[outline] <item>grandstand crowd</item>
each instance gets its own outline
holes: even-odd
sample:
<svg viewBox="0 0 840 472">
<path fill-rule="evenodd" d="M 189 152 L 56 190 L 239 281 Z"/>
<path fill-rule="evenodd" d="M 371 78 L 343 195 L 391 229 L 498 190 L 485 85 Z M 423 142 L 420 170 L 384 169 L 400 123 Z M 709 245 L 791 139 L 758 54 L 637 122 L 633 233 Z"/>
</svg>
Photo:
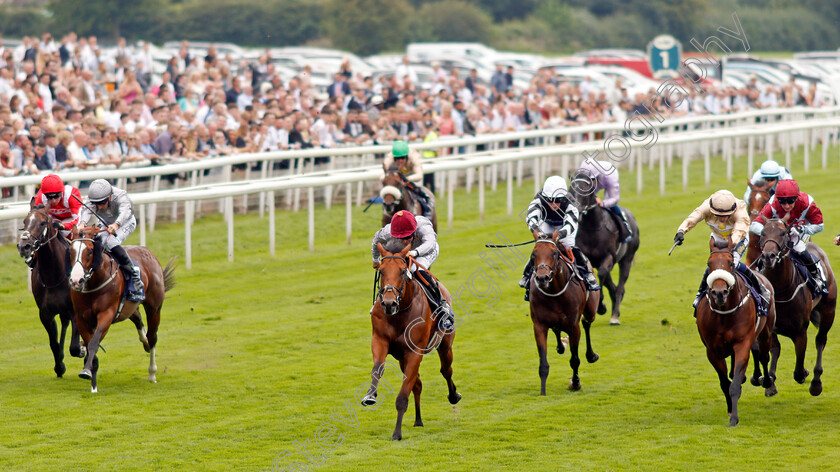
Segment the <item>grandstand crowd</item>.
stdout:
<svg viewBox="0 0 840 472">
<path fill-rule="evenodd" d="M 326 89 L 313 87 L 306 68 L 289 81 L 276 74 L 268 50 L 255 61 L 243 63 L 217 53 L 211 45 L 205 57 L 192 57 L 186 41 L 161 73 L 155 73 L 148 45 L 127 49 L 124 39 L 104 54 L 95 37 L 81 38 L 71 33 L 56 41 L 50 34 L 23 39 L 20 45 L 6 48 L 0 39 L 0 175 L 8 176 L 76 168 L 156 164 L 240 153 L 389 142 L 399 138 L 407 141 L 428 140 L 447 135 L 470 135 L 623 120 L 631 113 L 657 113 L 667 116 L 731 112 L 773 106 L 817 105 L 816 89 L 804 90 L 792 80 L 786 87 L 760 86 L 754 81 L 740 89 L 713 86 L 701 94 L 691 91 L 689 99 L 669 104 L 655 92 L 630 94 L 618 78 L 612 89 L 601 89 L 588 79 L 578 83 L 567 83 L 550 68 L 538 70 L 526 90 L 514 87 L 512 68 L 499 66 L 489 83 L 482 83 L 473 72 L 464 76 L 433 63 L 435 73 L 431 86 L 421 87 L 408 59 L 390 74 L 374 78 L 354 72 L 345 60 Z"/>
</svg>

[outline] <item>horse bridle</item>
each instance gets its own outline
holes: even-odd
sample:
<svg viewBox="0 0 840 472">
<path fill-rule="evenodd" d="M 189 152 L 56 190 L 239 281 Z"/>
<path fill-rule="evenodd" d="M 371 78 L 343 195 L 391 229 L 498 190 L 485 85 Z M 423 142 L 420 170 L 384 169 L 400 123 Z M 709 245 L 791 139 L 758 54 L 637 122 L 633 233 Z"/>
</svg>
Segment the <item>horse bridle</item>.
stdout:
<svg viewBox="0 0 840 472">
<path fill-rule="evenodd" d="M 117 270 L 113 270 L 114 260 L 111 259 L 111 273 L 110 277 L 97 287 L 90 290 L 84 289 L 95 271 L 92 265 L 84 274 L 81 289 L 76 290 L 81 293 L 93 293 L 103 288 L 113 281 L 119 271 Z M 95 244 L 94 238 L 74 238 L 74 241 L 88 241 Z"/>
<path fill-rule="evenodd" d="M 560 257 L 560 248 L 555 241 L 548 239 L 535 240 L 535 244 L 544 243 L 549 243 L 555 246 L 557 251 L 554 255 L 554 262 L 552 267 L 547 264 L 540 264 L 535 267 L 535 272 L 541 268 L 547 268 L 549 271 L 549 278 L 553 279 L 555 272 L 558 268 Z"/>
<path fill-rule="evenodd" d="M 761 256 L 764 257 L 764 248 L 767 243 L 771 242 L 775 244 L 779 248 L 779 252 L 777 254 L 775 258 L 774 264 L 780 263 L 782 259 L 786 256 L 790 249 L 787 244 L 783 244 L 775 239 L 767 237 L 760 245 Z"/>
<path fill-rule="evenodd" d="M 770 199 L 770 194 L 769 190 L 753 189 L 751 189 L 753 193 L 762 193 L 767 195 L 767 199 L 765 200 L 769 201 Z M 750 210 L 750 216 L 752 217 L 756 215 L 761 211 L 759 210 Z"/>
<path fill-rule="evenodd" d="M 396 299 L 396 305 L 399 306 L 408 281 L 411 277 L 410 272 L 410 258 L 408 259 L 401 256 L 395 256 L 382 256 L 380 260 L 389 259 L 397 259 L 405 262 L 407 266 L 401 276 L 402 285 L 398 288 L 393 285 L 388 284 L 383 287 L 381 285 L 376 298 L 381 302 L 383 301 L 383 296 L 389 292 L 394 292 Z M 381 272 L 380 272 L 379 270 L 377 273 L 377 281 Z"/>
<path fill-rule="evenodd" d="M 24 230 L 21 235 L 21 240 L 33 241 L 32 248 L 26 260 L 28 262 L 34 253 L 38 251 L 41 247 L 47 244 L 58 236 L 59 232 L 58 230 L 50 237 L 43 241 L 38 238 L 33 237 L 31 233 L 27 230 Z M 33 213 L 39 214 L 47 218 L 47 223 L 41 236 L 42 237 L 46 236 L 52 225 L 52 216 L 48 213 L 38 210 L 32 210 Z"/>
<path fill-rule="evenodd" d="M 717 314 L 726 315 L 730 314 L 741 308 L 747 301 L 751 294 L 750 290 L 749 289 L 741 300 L 740 303 L 733 308 L 729 310 L 719 310 L 712 305 L 708 290 L 706 293 L 706 297 L 709 301 L 709 309 Z M 727 291 L 725 296 L 728 297 L 730 292 L 733 288 L 737 288 L 737 275 L 733 273 L 734 279 L 735 277 L 735 282 L 732 287 L 727 285 Z M 710 254 L 722 253 L 726 253 L 731 255 L 731 251 L 727 250 L 715 250 L 710 252 Z"/>
</svg>

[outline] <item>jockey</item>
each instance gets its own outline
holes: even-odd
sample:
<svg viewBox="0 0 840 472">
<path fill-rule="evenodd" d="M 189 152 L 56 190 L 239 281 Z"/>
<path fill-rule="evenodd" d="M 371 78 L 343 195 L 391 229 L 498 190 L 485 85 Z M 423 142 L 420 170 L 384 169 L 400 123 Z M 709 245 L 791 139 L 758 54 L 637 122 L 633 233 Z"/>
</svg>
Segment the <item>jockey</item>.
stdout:
<svg viewBox="0 0 840 472">
<path fill-rule="evenodd" d="M 34 205 L 42 204 L 46 206 L 51 216 L 62 224 L 63 228 L 60 234 L 66 238 L 69 234 L 71 229 L 78 223 L 82 201 L 79 189 L 69 185 L 65 185 L 60 177 L 55 174 L 46 175 L 42 180 L 40 189 L 34 197 Z"/>
<path fill-rule="evenodd" d="M 713 194 L 691 213 L 681 224 L 674 238 L 676 245 L 682 245 L 686 233 L 703 219 L 712 231 L 710 236 L 716 241 L 725 241 L 730 238 L 734 246 L 733 255 L 736 268 L 758 292 L 763 303 L 759 310 L 759 315 L 764 315 L 770 299 L 770 293 L 766 286 L 759 281 L 756 276 L 740 259 L 747 246 L 747 233 L 749 229 L 750 220 L 745 201 L 736 199 L 729 190 L 719 190 Z M 708 267 L 704 274 L 693 305 L 695 309 L 708 288 L 707 279 L 709 272 Z"/>
<path fill-rule="evenodd" d="M 630 225 L 618 206 L 620 198 L 620 192 L 619 173 L 617 168 L 607 161 L 597 161 L 590 159 L 586 159 L 582 164 L 579 170 L 575 173 L 575 177 L 581 176 L 585 176 L 592 180 L 593 186 L 592 193 L 597 194 L 600 190 L 604 189 L 604 196 L 603 200 L 596 196 L 596 202 L 601 206 L 618 216 L 628 234 L 623 241 L 625 243 L 632 241 L 633 233 Z"/>
<path fill-rule="evenodd" d="M 388 251 L 397 252 L 409 244 L 413 248 L 407 253 L 414 258 L 417 264 L 411 264 L 410 270 L 413 274 L 418 271 L 427 284 L 430 306 L 433 314 L 443 313 L 439 320 L 439 325 L 442 331 L 449 331 L 454 323 L 454 314 L 451 307 L 441 293 L 437 281 L 428 271 L 439 255 L 439 247 L 431 221 L 423 216 L 415 216 L 408 211 L 402 210 L 394 214 L 390 223 L 376 232 L 372 241 L 372 263 L 374 270 L 379 268 L 381 255 L 376 244 L 381 243 Z"/>
<path fill-rule="evenodd" d="M 764 207 L 759 215 L 749 228 L 751 232 L 760 235 L 767 220 L 774 218 L 785 218 L 787 223 L 790 227 L 790 232 L 793 254 L 808 270 L 814 282 L 814 295 L 828 295 L 827 283 L 819 259 L 807 251 L 807 244 L 811 235 L 821 232 L 824 228 L 823 218 L 820 210 L 816 205 L 812 196 L 800 191 L 798 184 L 795 180 L 783 180 L 777 184 L 775 194 Z"/>
<path fill-rule="evenodd" d="M 760 167 L 760 169 L 755 172 L 750 180 L 753 185 L 758 185 L 762 180 L 773 184 L 769 190 L 771 196 L 774 194 L 776 185 L 780 180 L 784 180 L 793 179 L 791 173 L 785 168 L 781 166 L 774 160 L 766 160 Z M 748 186 L 744 195 L 744 201 L 748 203 L 752 192 L 752 188 Z"/>
<path fill-rule="evenodd" d="M 385 173 L 394 165 L 398 166 L 402 176 L 406 190 L 410 191 L 417 199 L 420 203 L 423 210 L 423 216 L 427 217 L 431 217 L 431 209 L 428 197 L 421 186 L 424 177 L 423 170 L 423 163 L 422 158 L 419 152 L 415 150 L 410 150 L 408 145 L 405 141 L 397 140 L 392 144 L 392 152 L 386 155 L 383 161 L 383 166 Z M 397 201 L 401 199 L 402 195 L 397 187 L 387 186 L 380 192 L 380 197 L 390 194 L 394 196 Z"/>
<path fill-rule="evenodd" d="M 555 230 L 559 230 L 559 238 L 561 243 L 572 250 L 581 278 L 585 281 L 587 290 L 594 291 L 601 289 L 587 259 L 576 245 L 576 239 L 579 217 L 579 210 L 567 197 L 568 193 L 565 180 L 559 176 L 551 176 L 545 182 L 543 188 L 534 198 L 529 206 L 526 222 L 530 230 L 539 234 L 552 235 Z M 527 290 L 533 270 L 533 258 L 526 266 L 522 277 L 519 282 L 520 287 L 526 288 L 526 302 L 529 296 Z"/>
<path fill-rule="evenodd" d="M 98 179 L 92 182 L 88 191 L 88 202 L 82 207 L 79 226 L 85 226 L 94 214 L 98 217 L 93 222 L 96 226 L 103 227 L 108 231 L 97 234 L 97 238 L 101 239 L 103 246 L 116 260 L 119 264 L 120 268 L 131 275 L 128 285 L 129 292 L 127 297 L 129 301 L 141 301 L 145 299 L 144 289 L 139 266 L 135 265 L 121 245 L 136 228 L 136 221 L 133 211 L 133 205 L 126 191 L 112 186 L 106 180 Z"/>
</svg>

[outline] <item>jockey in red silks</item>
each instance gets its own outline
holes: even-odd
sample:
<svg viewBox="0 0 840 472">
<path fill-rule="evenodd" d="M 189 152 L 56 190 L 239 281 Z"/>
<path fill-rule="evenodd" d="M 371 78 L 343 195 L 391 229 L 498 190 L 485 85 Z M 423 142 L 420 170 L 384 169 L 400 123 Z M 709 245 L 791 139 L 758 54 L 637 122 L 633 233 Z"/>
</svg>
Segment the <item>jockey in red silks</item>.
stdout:
<svg viewBox="0 0 840 472">
<path fill-rule="evenodd" d="M 798 184 L 795 180 L 780 180 L 776 186 L 775 194 L 764 207 L 756 220 L 751 223 L 750 231 L 760 236 L 767 220 L 775 218 L 785 219 L 790 228 L 790 234 L 792 246 L 792 253 L 808 270 L 815 283 L 814 289 L 815 295 L 828 295 L 827 282 L 819 259 L 807 251 L 807 244 L 810 236 L 824 230 L 824 225 L 821 210 L 817 207 L 812 196 L 800 191 Z"/>
<path fill-rule="evenodd" d="M 65 185 L 61 178 L 55 174 L 51 174 L 46 176 L 42 179 L 41 186 L 34 198 L 34 205 L 45 205 L 53 218 L 61 223 L 63 227 L 61 234 L 65 237 L 69 235 L 71 228 L 78 223 L 82 203 L 81 196 L 79 189 L 70 185 Z"/>
</svg>

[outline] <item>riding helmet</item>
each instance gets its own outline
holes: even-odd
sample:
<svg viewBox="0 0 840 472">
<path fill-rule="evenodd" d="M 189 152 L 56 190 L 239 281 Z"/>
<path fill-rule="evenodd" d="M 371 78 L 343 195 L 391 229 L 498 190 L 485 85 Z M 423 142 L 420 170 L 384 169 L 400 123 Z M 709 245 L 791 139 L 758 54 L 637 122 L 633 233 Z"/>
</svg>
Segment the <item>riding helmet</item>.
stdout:
<svg viewBox="0 0 840 472">
<path fill-rule="evenodd" d="M 565 179 L 560 176 L 550 176 L 545 182 L 541 193 L 544 198 L 549 201 L 555 201 L 567 195 L 567 185 Z"/>
<path fill-rule="evenodd" d="M 63 192 L 65 186 L 62 180 L 57 174 L 51 174 L 46 176 L 42 179 L 41 186 L 41 190 L 43 194 L 56 193 Z"/>
<path fill-rule="evenodd" d="M 774 178 L 778 179 L 781 175 L 781 167 L 776 161 L 772 160 L 768 160 L 761 164 L 760 171 L 761 177 L 768 178 Z"/>
<path fill-rule="evenodd" d="M 398 140 L 393 143 L 392 148 L 392 152 L 394 159 L 408 156 L 409 150 L 408 144 L 404 141 Z"/>
<path fill-rule="evenodd" d="M 799 190 L 798 183 L 794 180 L 782 180 L 776 185 L 775 196 L 776 198 L 793 197 L 798 197 L 800 193 L 800 188 Z"/>
<path fill-rule="evenodd" d="M 719 190 L 712 195 L 709 201 L 711 213 L 717 216 L 729 216 L 735 212 L 737 205 L 737 200 L 731 192 L 727 190 Z"/>
<path fill-rule="evenodd" d="M 404 210 L 400 210 L 391 218 L 391 227 L 390 229 L 392 237 L 400 239 L 409 237 L 409 236 L 413 235 L 417 227 L 417 223 L 413 214 Z"/>
<path fill-rule="evenodd" d="M 112 193 L 112 188 L 109 182 L 103 179 L 96 179 L 91 184 L 88 193 L 89 200 L 93 203 L 101 203 L 108 199 Z"/>
</svg>

